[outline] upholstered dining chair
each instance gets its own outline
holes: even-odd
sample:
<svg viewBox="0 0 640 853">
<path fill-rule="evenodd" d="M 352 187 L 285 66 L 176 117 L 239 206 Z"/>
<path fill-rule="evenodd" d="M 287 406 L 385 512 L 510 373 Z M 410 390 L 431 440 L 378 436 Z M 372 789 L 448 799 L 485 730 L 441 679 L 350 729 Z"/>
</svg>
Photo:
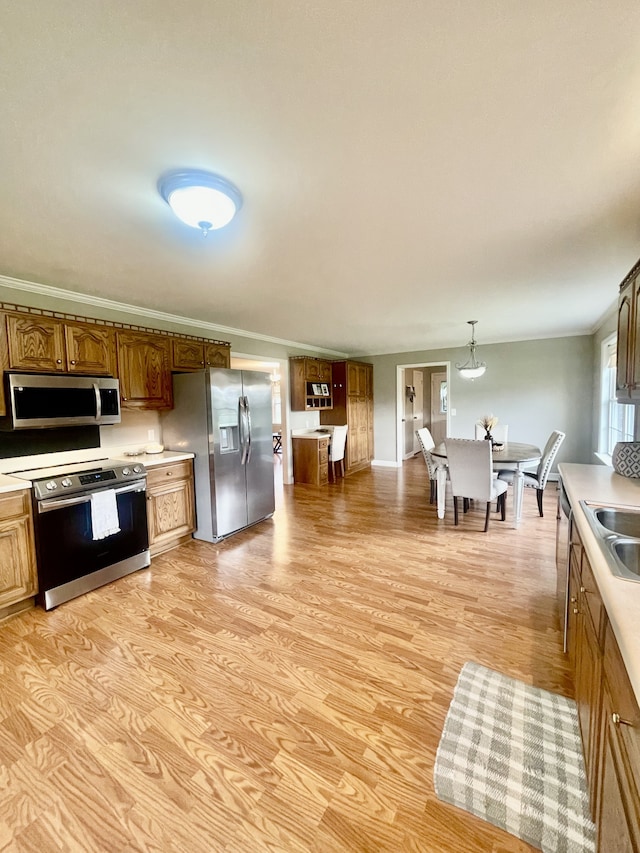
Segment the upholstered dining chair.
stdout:
<svg viewBox="0 0 640 853">
<path fill-rule="evenodd" d="M 492 501 L 498 498 L 498 506 L 501 512 L 501 521 L 506 519 L 506 495 L 508 483 L 493 477 L 492 464 L 492 451 L 491 442 L 482 440 L 454 439 L 445 439 L 446 454 L 454 505 L 454 524 L 458 526 L 458 497 L 486 502 L 486 512 L 484 532 L 488 531 Z"/>
<path fill-rule="evenodd" d="M 566 434 L 558 430 L 554 430 L 547 441 L 542 456 L 535 473 L 524 471 L 524 486 L 536 489 L 537 502 L 540 517 L 543 517 L 543 495 L 553 462 L 561 445 L 565 438 Z M 514 470 L 499 470 L 498 479 L 509 484 L 513 484 Z"/>
<path fill-rule="evenodd" d="M 508 439 L 508 431 L 509 427 L 508 424 L 498 424 L 490 431 L 495 442 L 507 443 Z M 486 432 L 483 426 L 476 423 L 475 428 L 475 440 L 484 439 Z"/>
<path fill-rule="evenodd" d="M 435 443 L 428 428 L 424 427 L 416 430 L 416 435 L 427 467 L 430 483 L 430 504 L 433 504 L 436 498 L 436 465 L 430 452 L 429 451 L 435 447 Z"/>
<path fill-rule="evenodd" d="M 333 428 L 332 436 L 330 446 L 329 460 L 332 470 L 332 478 L 335 483 L 336 479 L 336 464 L 339 463 L 340 465 L 341 476 L 344 477 L 344 462 L 346 439 L 348 429 L 348 425 L 340 425 Z"/>
</svg>

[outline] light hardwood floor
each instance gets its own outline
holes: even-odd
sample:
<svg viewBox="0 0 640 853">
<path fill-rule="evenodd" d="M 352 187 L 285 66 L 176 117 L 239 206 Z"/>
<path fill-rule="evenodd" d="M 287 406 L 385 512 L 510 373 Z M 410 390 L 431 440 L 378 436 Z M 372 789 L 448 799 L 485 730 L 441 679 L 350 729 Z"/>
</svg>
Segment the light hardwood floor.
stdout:
<svg viewBox="0 0 640 853">
<path fill-rule="evenodd" d="M 421 456 L 406 463 L 403 470 L 375 469 L 322 488 L 299 486 L 281 488 L 275 518 L 217 545 L 193 541 L 153 560 L 153 566 L 47 613 L 37 608 L 0 626 L 0 850 L 39 853 L 51 851 L 179 851 L 183 853 L 318 852 L 522 853 L 533 848 L 469 815 L 436 800 L 432 784 L 435 752 L 460 667 L 469 659 L 544 688 L 572 695 L 572 678 L 562 652 L 554 597 L 555 485 L 545 493 L 545 518 L 538 518 L 534 493 L 525 492 L 523 524 L 516 531 L 493 515 L 488 534 L 482 533 L 484 509 L 471 510 L 454 529 L 450 504 L 442 522 L 428 502 L 429 483 Z"/>
</svg>

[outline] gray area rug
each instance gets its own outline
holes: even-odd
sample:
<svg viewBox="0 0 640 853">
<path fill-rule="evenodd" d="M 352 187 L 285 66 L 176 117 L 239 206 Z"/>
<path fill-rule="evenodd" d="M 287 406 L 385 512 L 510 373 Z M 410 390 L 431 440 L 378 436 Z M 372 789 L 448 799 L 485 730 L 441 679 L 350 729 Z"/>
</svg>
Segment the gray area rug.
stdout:
<svg viewBox="0 0 640 853">
<path fill-rule="evenodd" d="M 435 790 L 438 798 L 465 810 L 503 829 L 547 853 L 592 853 L 595 849 L 595 828 L 590 818 L 586 778 L 575 702 L 550 692 L 535 688 L 469 661 L 461 670 L 437 752 L 434 773 Z"/>
</svg>

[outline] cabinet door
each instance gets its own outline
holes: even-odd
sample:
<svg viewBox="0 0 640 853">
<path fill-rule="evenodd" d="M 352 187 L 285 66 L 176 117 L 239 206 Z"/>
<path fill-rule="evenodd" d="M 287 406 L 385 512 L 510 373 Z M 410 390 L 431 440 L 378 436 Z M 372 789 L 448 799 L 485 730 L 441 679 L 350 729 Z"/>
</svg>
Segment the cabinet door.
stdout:
<svg viewBox="0 0 640 853">
<path fill-rule="evenodd" d="M 28 497 L 21 493 L 20 495 L 10 495 L 0 500 L 0 608 L 17 603 L 37 593 L 37 578 L 33 534 Z M 16 512 L 22 513 L 16 518 Z"/>
<path fill-rule="evenodd" d="M 628 374 L 629 392 L 632 400 L 640 400 L 640 306 L 639 302 L 640 298 L 640 275 L 630 283 L 631 285 L 633 294 L 632 301 L 632 309 L 630 331 L 629 339 L 627 345 L 627 356 L 629 365 Z"/>
<path fill-rule="evenodd" d="M 155 409 L 172 408 L 172 386 L 170 370 L 170 339 L 162 337 L 133 332 L 117 332 L 118 366 L 123 408 Z"/>
<path fill-rule="evenodd" d="M 74 324 L 66 323 L 65 328 L 66 354 L 68 372 L 95 375 L 115 375 L 116 367 L 115 329 L 91 324 Z"/>
<path fill-rule="evenodd" d="M 330 362 L 324 361 L 320 361 L 318 364 L 318 377 L 321 382 L 331 383 L 332 379 L 332 366 Z"/>
<path fill-rule="evenodd" d="M 580 605 L 580 613 L 578 617 L 578 642 L 576 677 L 576 698 L 590 798 L 591 808 L 595 809 L 597 770 L 597 748 L 602 670 L 602 656 L 590 614 L 584 603 Z"/>
<path fill-rule="evenodd" d="M 154 555 L 165 549 L 168 543 L 187 535 L 195 530 L 194 515 L 193 481 L 189 479 L 178 479 L 166 483 L 161 486 L 154 486 L 148 492 L 147 498 L 149 537 L 150 551 Z"/>
<path fill-rule="evenodd" d="M 205 344 L 205 361 L 207 366 L 222 368 L 230 368 L 230 347 L 222 344 Z"/>
<path fill-rule="evenodd" d="M 66 370 L 64 327 L 62 322 L 54 319 L 28 315 L 7 315 L 7 331 L 10 368 L 20 370 L 43 372 L 57 372 Z"/>
<path fill-rule="evenodd" d="M 306 381 L 320 381 L 320 362 L 315 359 L 305 359 L 304 362 L 305 377 Z"/>
<path fill-rule="evenodd" d="M 172 369 L 189 371 L 203 368 L 205 364 L 204 357 L 204 346 L 202 342 L 179 339 L 172 339 Z"/>
</svg>

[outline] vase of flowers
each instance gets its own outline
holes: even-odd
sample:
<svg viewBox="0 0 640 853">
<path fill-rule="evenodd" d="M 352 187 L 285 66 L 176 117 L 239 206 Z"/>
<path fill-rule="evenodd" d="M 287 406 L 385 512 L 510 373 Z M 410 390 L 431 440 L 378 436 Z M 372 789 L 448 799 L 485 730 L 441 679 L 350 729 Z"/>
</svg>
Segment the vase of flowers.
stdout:
<svg viewBox="0 0 640 853">
<path fill-rule="evenodd" d="M 498 418 L 491 414 L 485 415 L 475 423 L 485 429 L 485 433 L 484 440 L 490 440 L 493 445 L 492 429 L 498 424 Z"/>
</svg>

